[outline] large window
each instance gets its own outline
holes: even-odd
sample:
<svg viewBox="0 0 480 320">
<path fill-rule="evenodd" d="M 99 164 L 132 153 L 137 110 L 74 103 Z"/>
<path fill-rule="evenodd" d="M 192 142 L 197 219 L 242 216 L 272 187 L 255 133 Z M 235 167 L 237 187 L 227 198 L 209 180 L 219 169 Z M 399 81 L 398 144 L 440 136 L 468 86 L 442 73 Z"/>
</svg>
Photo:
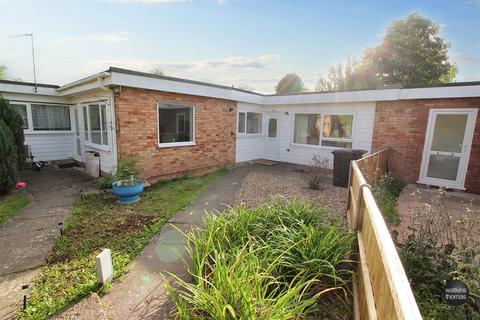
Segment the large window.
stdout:
<svg viewBox="0 0 480 320">
<path fill-rule="evenodd" d="M 27 106 L 23 104 L 14 104 L 10 103 L 10 106 L 14 109 L 21 115 L 23 122 L 23 129 L 27 130 L 29 129 L 27 111 Z"/>
<path fill-rule="evenodd" d="M 70 116 L 70 111 L 68 106 L 44 105 L 36 104 L 32 104 L 31 107 L 32 116 L 33 130 L 44 131 L 55 131 L 59 130 L 64 131 L 66 130 L 71 131 Z"/>
<path fill-rule="evenodd" d="M 187 145 L 194 142 L 194 106 L 163 103 L 158 103 L 158 128 L 159 144 L 164 146 L 173 145 Z"/>
<path fill-rule="evenodd" d="M 239 112 L 238 115 L 238 133 L 255 134 L 261 134 L 262 132 L 262 115 L 261 113 L 249 112 Z"/>
<path fill-rule="evenodd" d="M 85 140 L 90 142 L 94 144 L 103 145 L 109 145 L 108 136 L 107 124 L 106 109 L 106 105 L 102 104 L 91 104 L 83 107 L 83 115 L 85 135 Z"/>
<path fill-rule="evenodd" d="M 353 115 L 314 114 L 295 114 L 294 125 L 294 135 L 293 139 L 294 143 L 299 144 L 343 148 L 352 148 L 352 137 Z"/>
</svg>

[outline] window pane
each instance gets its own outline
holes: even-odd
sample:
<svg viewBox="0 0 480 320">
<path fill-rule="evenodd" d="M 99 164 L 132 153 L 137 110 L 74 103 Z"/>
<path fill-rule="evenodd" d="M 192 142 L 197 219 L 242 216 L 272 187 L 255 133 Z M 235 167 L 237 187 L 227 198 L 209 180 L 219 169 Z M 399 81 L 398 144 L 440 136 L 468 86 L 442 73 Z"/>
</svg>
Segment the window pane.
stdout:
<svg viewBox="0 0 480 320">
<path fill-rule="evenodd" d="M 245 133 L 245 114 L 244 112 L 240 112 L 238 115 L 238 133 Z"/>
<path fill-rule="evenodd" d="M 461 152 L 464 139 L 468 115 L 464 114 L 438 114 L 436 117 L 431 150 L 434 151 L 440 151 L 457 153 Z"/>
<path fill-rule="evenodd" d="M 295 114 L 294 129 L 294 143 L 314 145 L 319 145 L 320 128 L 321 120 L 321 114 Z"/>
<path fill-rule="evenodd" d="M 457 174 L 459 166 L 460 161 L 460 157 L 452 155 L 430 155 L 427 173 L 428 177 L 454 181 L 457 179 Z"/>
<path fill-rule="evenodd" d="M 107 123 L 106 110 L 106 106 L 104 105 L 102 106 L 101 107 L 101 111 L 102 129 L 102 133 L 103 145 L 108 145 L 108 138 Z"/>
<path fill-rule="evenodd" d="M 333 138 L 346 138 L 348 139 L 352 137 L 352 133 L 353 115 L 324 115 L 323 134 L 324 137 Z"/>
<path fill-rule="evenodd" d="M 22 118 L 23 122 L 23 129 L 28 129 L 27 110 L 27 109 L 26 105 L 18 104 L 10 104 L 10 106 L 20 114 Z"/>
<path fill-rule="evenodd" d="M 31 105 L 32 111 L 33 130 L 71 130 L 70 117 L 69 107 L 67 106 L 38 105 L 33 104 Z"/>
<path fill-rule="evenodd" d="M 268 133 L 268 137 L 276 137 L 277 135 L 277 120 L 276 118 L 273 118 L 269 119 Z"/>
<path fill-rule="evenodd" d="M 247 115 L 247 124 L 246 133 L 249 134 L 256 134 L 261 133 L 261 129 L 262 115 L 261 113 L 254 113 L 248 112 Z"/>
<path fill-rule="evenodd" d="M 347 148 L 351 149 L 352 147 L 352 142 L 338 141 L 332 141 L 322 140 L 321 145 L 324 146 L 334 147 L 343 148 Z"/>
<path fill-rule="evenodd" d="M 87 116 L 88 118 L 87 112 L 87 108 L 85 105 L 83 108 L 83 116 L 84 128 L 85 140 L 89 140 L 88 129 L 88 121 Z"/>
<path fill-rule="evenodd" d="M 100 113 L 99 106 L 97 105 L 91 105 L 89 106 L 89 110 L 90 130 L 91 142 L 97 144 L 101 144 L 101 132 Z"/>
<path fill-rule="evenodd" d="M 178 105 L 160 104 L 158 108 L 159 123 L 158 126 L 160 142 L 161 143 L 186 142 L 193 141 L 193 107 L 191 106 Z"/>
</svg>

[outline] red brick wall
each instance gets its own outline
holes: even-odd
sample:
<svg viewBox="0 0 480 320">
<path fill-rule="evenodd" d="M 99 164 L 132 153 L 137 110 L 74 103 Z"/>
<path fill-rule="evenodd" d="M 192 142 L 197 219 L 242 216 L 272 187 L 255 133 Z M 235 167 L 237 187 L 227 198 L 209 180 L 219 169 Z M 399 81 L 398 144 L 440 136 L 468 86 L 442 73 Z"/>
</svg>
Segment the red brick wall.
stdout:
<svg viewBox="0 0 480 320">
<path fill-rule="evenodd" d="M 430 108 L 480 108 L 480 97 L 474 98 L 433 99 L 417 100 L 406 100 L 383 102 L 378 102 L 376 108 L 373 138 L 373 150 L 375 151 L 389 145 L 392 149 L 390 160 L 390 167 L 394 176 L 406 182 L 415 183 L 419 176 L 429 112 Z M 477 118 L 465 184 L 467 192 L 480 193 L 480 115 Z"/>
<path fill-rule="evenodd" d="M 236 102 L 231 101 L 142 89 L 122 87 L 120 96 L 115 96 L 115 104 L 117 132 L 117 142 L 119 158 L 134 155 L 138 158 L 138 166 L 142 171 L 141 176 L 153 181 L 163 178 L 169 178 L 189 174 L 200 174 L 219 167 L 233 165 L 235 161 L 236 131 Z M 157 101 L 183 103 L 195 106 L 195 139 L 196 145 L 190 146 L 159 148 L 157 134 Z M 230 113 L 226 111 L 229 106 L 234 108 Z"/>
</svg>

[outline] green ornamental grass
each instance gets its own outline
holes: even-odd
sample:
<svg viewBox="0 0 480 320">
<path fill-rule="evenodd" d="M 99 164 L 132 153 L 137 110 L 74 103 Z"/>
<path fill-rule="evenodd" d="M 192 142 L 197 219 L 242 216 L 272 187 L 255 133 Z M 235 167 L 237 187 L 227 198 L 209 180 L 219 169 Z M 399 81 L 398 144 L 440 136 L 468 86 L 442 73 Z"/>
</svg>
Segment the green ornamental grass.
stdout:
<svg viewBox="0 0 480 320">
<path fill-rule="evenodd" d="M 351 317 L 351 296 L 350 285 L 352 277 L 352 243 L 355 237 L 340 219 L 332 216 L 326 207 L 314 207 L 310 204 L 293 201 L 286 203 L 273 203 L 251 210 L 241 206 L 232 208 L 219 216 L 210 215 L 206 217 L 204 227 L 193 231 L 186 236 L 189 241 L 188 251 L 192 260 L 189 269 L 193 281 L 187 281 L 173 275 L 174 283 L 167 286 L 169 294 L 176 307 L 174 318 L 181 319 L 296 319 L 312 318 L 345 319 Z"/>
</svg>

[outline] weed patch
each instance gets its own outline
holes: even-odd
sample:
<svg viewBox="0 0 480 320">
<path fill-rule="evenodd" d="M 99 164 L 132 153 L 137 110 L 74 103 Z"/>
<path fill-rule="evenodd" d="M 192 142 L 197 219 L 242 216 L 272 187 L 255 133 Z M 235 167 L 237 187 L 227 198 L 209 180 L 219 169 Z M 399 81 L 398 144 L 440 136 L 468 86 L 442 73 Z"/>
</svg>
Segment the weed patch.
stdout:
<svg viewBox="0 0 480 320">
<path fill-rule="evenodd" d="M 396 208 L 397 200 L 400 194 L 404 187 L 404 183 L 400 182 L 389 175 L 385 173 L 380 179 L 379 183 L 373 187 L 373 194 L 377 204 L 379 208 L 387 222 L 393 225 L 398 225 L 400 221 Z"/>
<path fill-rule="evenodd" d="M 4 223 L 12 217 L 19 211 L 27 205 L 30 201 L 30 199 L 26 193 L 22 190 L 13 190 L 10 194 L 0 197 L 0 225 Z"/>
</svg>

